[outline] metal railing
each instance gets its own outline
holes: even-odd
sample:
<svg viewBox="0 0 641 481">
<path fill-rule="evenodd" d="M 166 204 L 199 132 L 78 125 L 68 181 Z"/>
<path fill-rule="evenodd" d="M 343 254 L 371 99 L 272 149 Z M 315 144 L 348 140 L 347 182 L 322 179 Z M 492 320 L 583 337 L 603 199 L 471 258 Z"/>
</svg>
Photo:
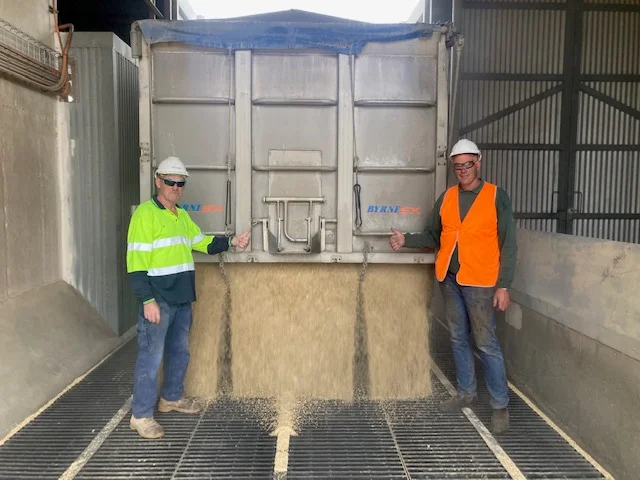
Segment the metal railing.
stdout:
<svg viewBox="0 0 641 481">
<path fill-rule="evenodd" d="M 0 18 L 0 44 L 19 52 L 28 57 L 45 66 L 58 70 L 60 65 L 60 54 L 53 49 L 45 45 L 34 38 L 23 32 L 11 24 Z"/>
</svg>

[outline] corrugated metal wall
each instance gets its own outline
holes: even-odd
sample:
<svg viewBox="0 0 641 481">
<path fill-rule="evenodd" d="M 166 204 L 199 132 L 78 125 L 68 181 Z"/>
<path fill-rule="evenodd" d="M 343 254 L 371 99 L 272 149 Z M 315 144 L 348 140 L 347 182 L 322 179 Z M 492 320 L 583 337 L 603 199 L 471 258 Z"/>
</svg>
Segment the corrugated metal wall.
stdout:
<svg viewBox="0 0 641 481">
<path fill-rule="evenodd" d="M 125 265 L 126 237 L 131 205 L 138 203 L 138 80 L 137 67 L 131 58 L 129 47 L 111 33 L 93 33 L 79 32 L 74 34 L 71 55 L 76 58 L 77 68 L 75 77 L 77 102 L 70 105 L 70 140 L 71 172 L 62 175 L 70 175 L 72 188 L 69 193 L 74 245 L 66 247 L 73 253 L 73 279 L 76 287 L 88 301 L 102 316 L 114 331 L 121 334 L 134 324 L 136 306 L 127 282 Z"/>
<path fill-rule="evenodd" d="M 505 188 L 512 198 L 518 225 L 525 228 L 639 243 L 639 0 L 571 0 L 507 1 L 475 0 L 455 3 L 453 19 L 466 39 L 462 65 L 459 107 L 457 114 L 460 136 L 475 140 L 484 152 L 483 176 Z"/>
<path fill-rule="evenodd" d="M 619 7 L 595 0 L 587 0 L 588 8 L 601 8 L 597 10 L 582 11 L 580 73 L 578 80 L 577 117 L 577 150 L 575 154 L 574 191 L 578 203 L 572 233 L 579 235 L 639 243 L 639 33 L 639 2 L 621 1 Z M 615 11 L 624 5 L 634 6 L 635 10 Z"/>
<path fill-rule="evenodd" d="M 115 70 L 116 86 L 115 93 L 117 100 L 117 127 L 119 152 L 120 188 L 118 229 L 118 262 L 119 310 L 118 331 L 121 335 L 136 324 L 139 303 L 130 286 L 126 268 L 127 234 L 129 222 L 131 215 L 131 206 L 140 204 L 139 173 L 139 91 L 138 84 L 139 78 L 137 65 L 131 57 L 115 51 Z"/>
</svg>

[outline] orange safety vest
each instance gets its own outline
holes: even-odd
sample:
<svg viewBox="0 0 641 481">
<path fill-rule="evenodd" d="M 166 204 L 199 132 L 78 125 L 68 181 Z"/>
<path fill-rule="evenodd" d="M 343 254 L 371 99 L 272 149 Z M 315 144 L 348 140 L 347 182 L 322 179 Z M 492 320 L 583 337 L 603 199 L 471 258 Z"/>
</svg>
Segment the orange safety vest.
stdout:
<svg viewBox="0 0 641 481">
<path fill-rule="evenodd" d="M 460 268 L 457 274 L 457 282 L 461 285 L 479 287 L 494 287 L 498 279 L 500 250 L 498 240 L 496 200 L 497 186 L 486 182 L 472 205 L 463 222 L 460 221 L 459 202 L 459 185 L 453 186 L 446 191 L 440 211 L 442 229 L 440 237 L 440 246 L 437 256 L 435 267 L 436 277 L 440 282 L 445 279 L 454 250 L 458 243 L 458 256 Z"/>
</svg>

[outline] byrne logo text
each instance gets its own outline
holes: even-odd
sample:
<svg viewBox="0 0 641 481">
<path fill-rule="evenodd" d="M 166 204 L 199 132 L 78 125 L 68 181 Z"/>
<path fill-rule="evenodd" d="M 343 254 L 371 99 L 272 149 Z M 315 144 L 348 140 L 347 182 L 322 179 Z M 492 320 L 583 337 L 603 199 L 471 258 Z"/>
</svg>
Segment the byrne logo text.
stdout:
<svg viewBox="0 0 641 481">
<path fill-rule="evenodd" d="M 185 204 L 181 207 L 186 211 L 205 213 L 223 213 L 224 208 L 222 205 L 204 204 Z"/>
<path fill-rule="evenodd" d="M 388 205 L 369 205 L 367 212 L 370 213 L 389 213 L 405 215 L 420 215 L 420 207 L 412 206 Z"/>
</svg>

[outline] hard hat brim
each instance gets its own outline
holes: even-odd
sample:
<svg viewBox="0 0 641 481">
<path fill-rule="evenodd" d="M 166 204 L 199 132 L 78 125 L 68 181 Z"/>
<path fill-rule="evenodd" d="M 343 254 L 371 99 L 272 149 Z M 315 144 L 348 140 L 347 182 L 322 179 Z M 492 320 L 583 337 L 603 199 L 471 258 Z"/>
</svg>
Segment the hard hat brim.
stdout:
<svg viewBox="0 0 641 481">
<path fill-rule="evenodd" d="M 186 177 L 189 177 L 189 174 L 186 172 L 175 172 L 159 171 L 157 170 L 155 174 L 156 176 L 161 174 L 164 175 L 178 175 Z"/>
</svg>

